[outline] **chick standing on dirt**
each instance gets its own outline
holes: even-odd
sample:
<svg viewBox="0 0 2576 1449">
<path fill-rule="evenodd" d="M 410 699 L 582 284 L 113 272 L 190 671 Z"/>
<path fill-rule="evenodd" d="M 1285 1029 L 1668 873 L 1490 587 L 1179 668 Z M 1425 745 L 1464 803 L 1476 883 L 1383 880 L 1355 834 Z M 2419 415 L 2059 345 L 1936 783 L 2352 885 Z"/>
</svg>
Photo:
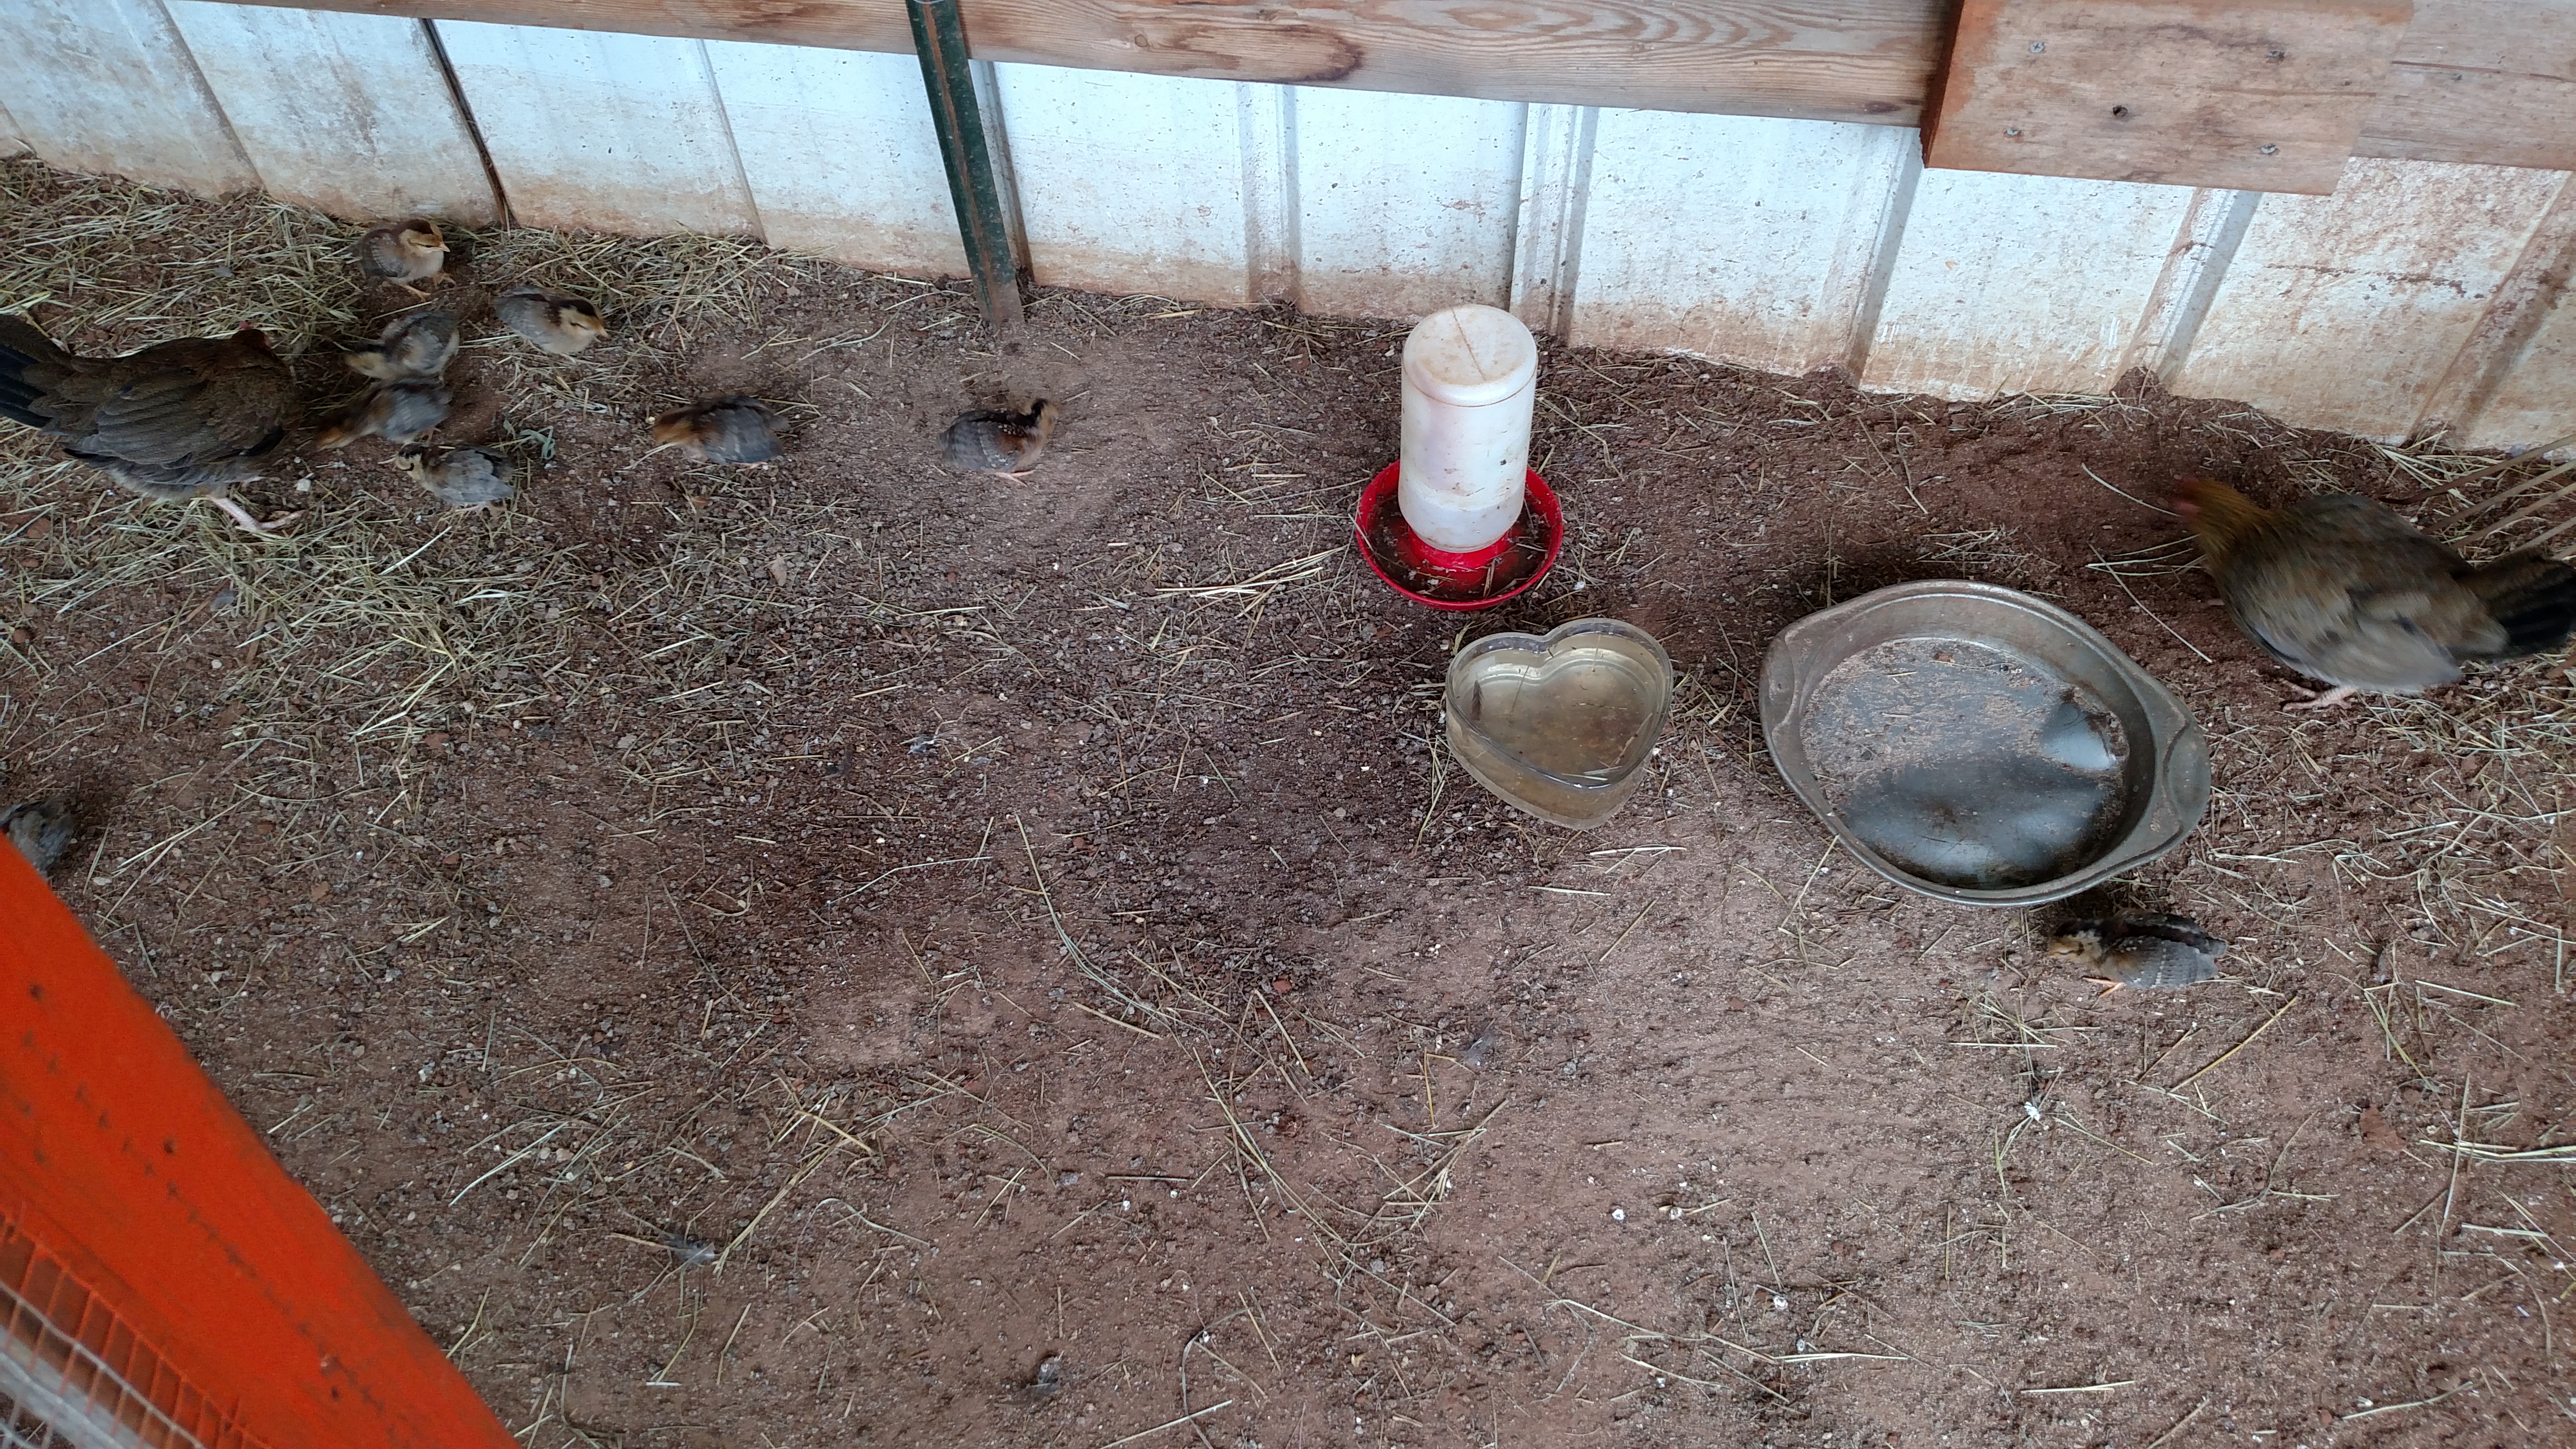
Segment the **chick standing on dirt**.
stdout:
<svg viewBox="0 0 2576 1449">
<path fill-rule="evenodd" d="M 456 318 L 444 310 L 430 310 L 397 319 L 386 326 L 377 345 L 344 353 L 344 360 L 352 370 L 379 380 L 440 376 L 459 346 Z"/>
<path fill-rule="evenodd" d="M 408 284 L 436 278 L 443 270 L 448 251 L 441 229 L 434 220 L 415 218 L 402 223 L 378 226 L 365 232 L 356 245 L 356 254 L 362 272 L 370 278 L 389 280 L 418 296 L 419 289 Z"/>
<path fill-rule="evenodd" d="M 78 831 L 77 820 L 68 800 L 56 798 L 23 802 L 0 813 L 0 833 L 5 833 L 9 841 L 40 875 L 49 874 L 68 850 Z"/>
<path fill-rule="evenodd" d="M 2531 550 L 2475 567 L 2374 500 L 2348 495 L 2311 498 L 2277 509 L 2263 508 L 2223 483 L 2196 478 L 2181 484 L 2175 505 L 2199 540 L 2204 559 L 2240 629 L 2276 661 L 2333 687 L 2292 709 L 2326 709 L 2361 691 L 2410 695 L 2460 679 L 2463 661 L 2501 659 L 2563 646 L 2576 622 L 2576 567 Z"/>
<path fill-rule="evenodd" d="M 498 294 L 494 304 L 497 317 L 511 331 L 544 351 L 566 356 L 576 355 L 607 334 L 605 321 L 595 306 L 579 297 L 522 284 Z"/>
<path fill-rule="evenodd" d="M 2050 939 L 2046 948 L 2050 956 L 2073 958 L 2108 975 L 2087 978 L 2106 988 L 2106 995 L 2125 986 L 2142 990 L 2180 989 L 2205 982 L 2216 974 L 2216 963 L 2226 955 L 2229 945 L 2186 917 L 2158 912 L 2069 925 Z"/>
<path fill-rule="evenodd" d="M 968 471 L 985 471 L 1012 478 L 1024 477 L 1040 459 L 1060 418 L 1060 407 L 1051 400 L 1040 400 L 1030 411 L 984 410 L 972 411 L 954 420 L 942 435 L 942 451 L 951 466 Z"/>
<path fill-rule="evenodd" d="M 314 440 L 320 447 L 336 449 L 367 436 L 380 436 L 396 446 L 411 444 L 446 420 L 452 396 L 448 388 L 435 378 L 408 378 L 372 385 L 360 399 L 320 431 Z"/>
<path fill-rule="evenodd" d="M 764 463 L 782 454 L 771 426 L 772 415 L 768 407 L 752 397 L 733 395 L 704 400 L 652 417 L 651 426 L 655 448 L 677 447 L 702 461 L 723 464 Z"/>
<path fill-rule="evenodd" d="M 61 349 L 23 316 L 0 316 L 0 415 L 59 438 L 65 455 L 97 468 L 128 493 L 161 501 L 203 497 L 253 533 L 266 533 L 292 520 L 293 513 L 264 524 L 227 496 L 228 486 L 262 477 L 262 459 L 283 440 L 296 408 L 290 375 L 258 329 L 246 326 L 224 339 L 190 338 L 161 342 L 114 359 L 83 359 Z"/>
<path fill-rule="evenodd" d="M 434 456 L 431 449 L 416 444 L 403 447 L 394 455 L 393 464 L 451 509 L 475 509 L 510 500 L 515 493 L 507 461 L 481 448 L 454 448 Z"/>
</svg>

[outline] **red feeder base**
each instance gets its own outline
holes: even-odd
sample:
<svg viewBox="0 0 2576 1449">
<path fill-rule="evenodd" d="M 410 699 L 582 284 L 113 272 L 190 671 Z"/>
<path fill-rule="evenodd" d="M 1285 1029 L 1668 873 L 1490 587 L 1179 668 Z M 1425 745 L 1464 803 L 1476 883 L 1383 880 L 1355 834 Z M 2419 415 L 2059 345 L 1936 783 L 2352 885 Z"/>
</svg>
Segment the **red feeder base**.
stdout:
<svg viewBox="0 0 2576 1449">
<path fill-rule="evenodd" d="M 1561 504 L 1549 486 L 1535 471 L 1527 473 L 1523 513 L 1500 539 L 1485 549 L 1463 554 L 1436 549 L 1419 539 L 1404 518 L 1396 496 L 1400 463 L 1387 465 L 1364 489 L 1357 510 L 1358 549 L 1372 570 L 1394 590 L 1433 609 L 1465 612 L 1492 607 L 1526 592 L 1553 567 L 1563 545 Z"/>
</svg>

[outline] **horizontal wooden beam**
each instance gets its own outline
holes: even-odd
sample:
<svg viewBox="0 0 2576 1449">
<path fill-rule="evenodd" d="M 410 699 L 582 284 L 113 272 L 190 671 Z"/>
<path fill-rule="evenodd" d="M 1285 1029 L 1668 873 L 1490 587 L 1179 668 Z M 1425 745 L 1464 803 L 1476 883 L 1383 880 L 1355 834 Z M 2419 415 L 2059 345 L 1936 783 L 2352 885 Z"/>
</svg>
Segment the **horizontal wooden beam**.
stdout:
<svg viewBox="0 0 2576 1449">
<path fill-rule="evenodd" d="M 1359 0 L 1303 5 L 1257 0 L 962 0 L 972 52 L 980 59 L 1151 74 L 1535 102 L 1916 126 L 1942 59 L 1953 0 Z M 2576 0 L 2417 0 L 2414 18 L 2355 151 L 2362 155 L 2576 170 Z M 297 8 L 903 53 L 912 45 L 901 0 L 248 0 Z"/>
<path fill-rule="evenodd" d="M 2183 185 L 2210 189 L 2329 194 L 2336 191 L 2412 17 L 2412 0 L 1964 0 L 1935 115 L 1926 120 L 1925 163 L 1933 167 Z"/>
</svg>

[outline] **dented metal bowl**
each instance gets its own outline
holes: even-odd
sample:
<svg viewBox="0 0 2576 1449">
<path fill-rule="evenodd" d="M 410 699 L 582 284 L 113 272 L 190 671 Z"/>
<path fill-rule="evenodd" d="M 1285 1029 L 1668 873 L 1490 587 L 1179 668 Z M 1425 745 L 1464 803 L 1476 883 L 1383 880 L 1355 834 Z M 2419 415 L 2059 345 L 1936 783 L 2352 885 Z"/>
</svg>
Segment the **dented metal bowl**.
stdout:
<svg viewBox="0 0 2576 1449">
<path fill-rule="evenodd" d="M 1775 638 L 1765 662 L 1761 711 L 1769 749 L 1786 782 L 1854 855 L 1890 880 L 1926 895 L 1963 904 L 2021 907 L 2070 896 L 2169 853 L 2194 829 L 2209 799 L 2210 777 L 2206 736 L 2171 691 L 2083 621 L 2042 600 L 1999 586 L 1963 581 L 1926 581 L 1892 586 L 1799 620 Z"/>
</svg>

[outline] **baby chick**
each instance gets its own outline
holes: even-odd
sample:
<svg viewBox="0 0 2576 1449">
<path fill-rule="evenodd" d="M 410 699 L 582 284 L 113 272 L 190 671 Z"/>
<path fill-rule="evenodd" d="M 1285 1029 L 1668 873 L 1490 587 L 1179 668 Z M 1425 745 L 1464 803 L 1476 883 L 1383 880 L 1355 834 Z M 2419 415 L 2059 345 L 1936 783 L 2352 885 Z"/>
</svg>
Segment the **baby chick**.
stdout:
<svg viewBox="0 0 2576 1449">
<path fill-rule="evenodd" d="M 545 351 L 566 356 L 576 355 L 607 333 L 605 321 L 595 306 L 579 297 L 522 284 L 498 294 L 494 304 L 497 317 L 511 331 Z"/>
<path fill-rule="evenodd" d="M 446 419 L 452 398 L 450 391 L 435 378 L 409 378 L 374 384 L 355 404 L 317 434 L 315 441 L 321 447 L 335 449 L 367 436 L 380 436 L 397 446 L 413 443 Z"/>
<path fill-rule="evenodd" d="M 414 218 L 402 223 L 378 226 L 367 231 L 357 243 L 356 251 L 361 271 L 370 278 L 390 280 L 415 296 L 424 295 L 410 283 L 436 278 L 443 269 L 448 251 L 441 229 L 434 220 Z"/>
<path fill-rule="evenodd" d="M 40 875 L 49 874 L 67 851 L 78 832 L 78 824 L 70 802 L 60 797 L 23 802 L 0 813 L 0 830 Z"/>
<path fill-rule="evenodd" d="M 1028 413 L 989 409 L 969 412 L 953 421 L 942 435 L 942 449 L 949 463 L 960 470 L 992 472 L 1010 478 L 1024 477 L 1040 459 L 1059 420 L 1060 408 L 1051 400 L 1040 400 Z"/>
<path fill-rule="evenodd" d="M 2160 913 L 2149 913 L 2071 924 L 2048 941 L 2048 955 L 2076 959 L 2088 967 L 2106 970 L 2111 974 L 2086 978 L 2105 987 L 2105 995 L 2127 986 L 2142 990 L 2180 989 L 2205 982 L 2216 974 L 2216 963 L 2226 955 L 2229 946 L 2186 917 Z"/>
<path fill-rule="evenodd" d="M 399 449 L 392 463 L 451 509 L 477 509 L 508 500 L 516 494 L 507 460 L 481 448 L 453 448 L 433 457 L 432 450 L 417 443 Z"/>
<path fill-rule="evenodd" d="M 2308 498 L 2279 509 L 2263 508 L 2223 483 L 2196 478 L 2180 485 L 2176 506 L 2200 542 L 2204 560 L 2238 626 L 2274 660 L 2333 687 L 2294 709 L 2326 709 L 2361 691 L 2410 695 L 2460 679 L 2463 661 L 2500 659 L 2559 648 L 2576 625 L 2576 567 L 2531 550 L 2475 566 L 2374 500 L 2351 495 Z"/>
<path fill-rule="evenodd" d="M 430 310 L 397 319 L 386 326 L 377 346 L 345 352 L 344 359 L 351 369 L 368 377 L 385 380 L 438 377 L 459 347 L 456 319 L 445 310 Z"/>
<path fill-rule="evenodd" d="M 677 447 L 703 461 L 724 464 L 764 463 L 782 454 L 771 426 L 772 413 L 762 402 L 746 396 L 730 395 L 700 401 L 651 418 L 652 439 L 659 447 Z"/>
</svg>

